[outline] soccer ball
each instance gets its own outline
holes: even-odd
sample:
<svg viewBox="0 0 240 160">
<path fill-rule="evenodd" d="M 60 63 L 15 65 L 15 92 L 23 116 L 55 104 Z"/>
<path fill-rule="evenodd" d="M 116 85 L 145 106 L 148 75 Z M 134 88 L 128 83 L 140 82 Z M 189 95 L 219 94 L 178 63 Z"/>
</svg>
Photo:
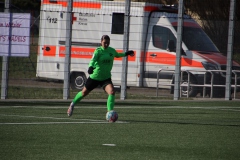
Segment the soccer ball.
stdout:
<svg viewBox="0 0 240 160">
<path fill-rule="evenodd" d="M 106 120 L 109 122 L 113 122 L 117 121 L 118 117 L 118 115 L 116 111 L 112 110 L 110 112 L 109 110 L 106 114 Z"/>
</svg>

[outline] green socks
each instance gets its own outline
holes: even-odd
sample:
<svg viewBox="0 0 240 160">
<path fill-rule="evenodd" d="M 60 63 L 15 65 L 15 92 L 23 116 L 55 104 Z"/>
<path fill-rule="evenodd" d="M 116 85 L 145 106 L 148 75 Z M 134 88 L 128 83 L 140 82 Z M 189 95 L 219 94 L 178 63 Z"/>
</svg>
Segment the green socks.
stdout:
<svg viewBox="0 0 240 160">
<path fill-rule="evenodd" d="M 107 110 L 109 111 L 114 109 L 115 99 L 115 95 L 110 95 L 112 94 L 108 95 L 107 106 Z M 79 92 L 75 97 L 72 102 L 75 104 L 76 104 L 83 99 L 83 97 L 82 92 Z"/>
<path fill-rule="evenodd" d="M 107 106 L 107 110 L 109 111 L 114 109 L 115 99 L 115 95 L 110 95 L 112 94 L 108 95 Z"/>
<path fill-rule="evenodd" d="M 77 103 L 83 98 L 82 93 L 83 92 L 79 92 L 75 97 L 72 102 L 75 104 Z"/>
</svg>

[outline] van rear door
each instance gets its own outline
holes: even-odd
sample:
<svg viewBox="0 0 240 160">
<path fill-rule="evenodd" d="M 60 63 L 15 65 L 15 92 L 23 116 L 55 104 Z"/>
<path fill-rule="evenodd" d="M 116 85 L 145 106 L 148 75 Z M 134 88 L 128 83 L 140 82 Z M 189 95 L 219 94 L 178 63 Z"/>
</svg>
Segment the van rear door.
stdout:
<svg viewBox="0 0 240 160">
<path fill-rule="evenodd" d="M 40 23 L 40 34 L 39 43 L 40 53 L 38 56 L 37 71 L 37 75 L 38 73 L 40 77 L 55 78 L 56 79 L 57 74 L 58 76 L 59 69 L 58 56 L 58 43 L 60 32 L 62 32 L 61 27 L 66 25 L 62 23 L 65 21 L 61 21 L 62 6 L 60 5 L 52 5 L 50 9 L 55 11 L 48 11 L 47 5 L 43 5 L 45 6 L 42 6 L 42 9 L 47 11 L 41 12 Z M 56 12 L 56 11 L 60 11 L 61 12 Z"/>
</svg>

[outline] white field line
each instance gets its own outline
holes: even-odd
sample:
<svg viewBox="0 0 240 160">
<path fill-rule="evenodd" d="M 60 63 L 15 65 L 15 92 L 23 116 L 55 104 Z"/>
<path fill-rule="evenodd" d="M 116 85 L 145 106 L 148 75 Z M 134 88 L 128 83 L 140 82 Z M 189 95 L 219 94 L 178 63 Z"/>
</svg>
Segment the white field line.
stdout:
<svg viewBox="0 0 240 160">
<path fill-rule="evenodd" d="M 221 109 L 219 110 L 229 111 L 240 112 L 240 108 L 239 110 L 235 109 Z"/>
<path fill-rule="evenodd" d="M 31 118 L 46 119 L 63 120 L 68 120 L 81 121 L 79 122 L 40 122 L 24 123 L 0 123 L 0 125 L 9 124 L 71 124 L 78 123 L 76 124 L 85 123 L 110 123 L 105 120 L 101 120 L 87 119 L 81 119 L 65 118 L 50 117 L 46 117 L 32 116 L 28 116 L 16 115 L 12 115 L 0 114 L 0 116 L 16 117 L 27 118 Z M 115 123 L 128 123 L 130 122 L 122 121 L 118 121 Z"/>
<path fill-rule="evenodd" d="M 196 107 L 190 106 L 186 107 L 182 106 L 161 106 L 155 107 L 147 106 L 131 106 L 117 107 L 117 106 L 114 108 L 119 109 L 117 108 L 122 109 L 141 109 L 197 109 L 218 110 L 229 111 L 236 112 L 240 112 L 240 107 L 231 107 L 225 106 L 227 107 L 222 106 L 206 107 Z M 39 106 L 8 106 L 6 107 L 0 107 L 0 109 L 5 108 L 29 108 L 46 109 L 61 109 L 66 108 L 67 110 L 66 106 L 57 106 L 53 107 Z M 90 109 L 96 108 L 99 109 L 104 109 L 107 107 L 90 107 L 84 106 L 76 107 L 77 106 L 73 107 L 76 109 L 80 109 L 82 108 L 87 109 L 85 108 Z M 91 121 L 90 119 L 70 119 L 73 120 L 84 120 Z M 56 119 L 64 119 L 64 118 L 54 118 Z M 44 118 L 50 118 L 48 117 L 41 117 Z M 94 121 L 99 121 L 97 120 L 91 120 Z M 65 119 L 69 119 L 70 118 L 66 118 Z M 51 117 L 53 118 L 55 117 Z"/>
<path fill-rule="evenodd" d="M 106 123 L 104 124 L 110 123 L 106 121 L 96 121 L 94 122 L 38 122 L 22 123 L 0 123 L 0 125 L 42 125 L 57 124 L 102 124 Z M 116 122 L 114 123 L 127 123 L 129 122 L 118 121 Z"/>
<path fill-rule="evenodd" d="M 116 110 L 118 108 L 123 109 L 127 108 L 126 109 L 132 108 L 130 109 L 148 109 L 190 109 L 188 108 L 193 109 L 239 109 L 240 111 L 240 107 L 236 107 L 222 106 L 215 106 L 211 107 L 203 106 L 205 107 L 193 106 L 186 106 L 188 107 L 180 106 L 157 106 L 153 107 L 149 106 L 132 106 L 131 105 L 122 107 L 115 106 Z M 6 106 L 2 107 L 1 105 L 0 109 L 3 108 L 29 108 L 46 109 L 61 109 L 65 108 L 67 110 L 68 107 L 64 106 L 56 106 L 52 107 L 40 106 Z M 100 109 L 106 109 L 106 107 L 96 107 L 82 106 L 78 106 L 80 107 L 75 106 L 74 108 L 81 109 L 81 108 L 88 109 L 95 109 L 93 108 Z"/>
<path fill-rule="evenodd" d="M 80 119 L 66 118 L 51 117 L 46 117 L 32 116 L 28 116 L 18 115 L 14 115 L 0 114 L 0 116 L 9 116 L 10 118 L 10 116 L 14 117 L 29 118 L 33 118 L 48 119 L 63 120 L 73 120 L 88 121 L 104 121 L 106 120 L 101 120 L 87 119 Z"/>
<path fill-rule="evenodd" d="M 185 107 L 183 106 L 157 106 L 153 107 L 149 106 L 131 106 L 117 107 L 117 106 L 114 108 L 119 109 L 117 108 L 122 109 L 210 109 L 208 110 L 214 109 L 223 110 L 227 111 L 240 112 L 240 107 L 236 107 L 222 106 L 215 106 L 211 107 L 204 106 L 206 107 L 190 106 Z M 0 109 L 5 108 L 29 108 L 46 109 L 58 109 L 67 108 L 64 106 L 56 106 L 52 107 L 40 106 L 8 106 L 4 107 L 0 107 Z M 80 109 L 82 108 L 87 109 L 94 109 L 92 108 L 101 109 L 106 109 L 106 107 L 96 107 L 83 106 L 79 107 L 75 107 L 75 109 Z M 78 120 L 85 120 L 83 119 L 75 119 Z M 70 118 L 66 118 L 64 119 L 68 119 Z M 92 120 L 95 121 L 97 120 Z M 46 118 L 48 118 L 47 116 Z M 57 117 L 56 119 L 58 119 Z M 62 119 L 61 117 L 60 119 Z M 73 118 L 72 120 L 74 120 Z"/>
<path fill-rule="evenodd" d="M 240 112 L 240 107 L 236 107 L 222 106 L 216 106 L 210 107 L 204 106 L 206 107 L 190 106 L 185 107 L 183 106 L 157 106 L 153 107 L 149 106 L 131 106 L 117 107 L 117 106 L 114 108 L 119 109 L 117 108 L 122 109 L 199 109 L 216 110 L 231 111 L 236 112 Z M 0 109 L 5 108 L 28 108 L 45 109 L 60 109 L 65 108 L 67 107 L 59 106 L 52 107 L 40 106 L 9 106 L 5 107 L 0 107 Z M 82 108 L 87 109 L 95 109 L 93 108 L 100 109 L 104 109 L 107 107 L 96 107 L 83 106 L 79 107 L 75 107 L 75 109 L 80 109 Z M 91 121 L 90 119 L 70 119 L 72 120 L 84 120 Z M 70 118 L 55 118 L 56 119 L 68 119 Z M 41 117 L 44 118 L 50 118 L 55 119 L 53 118 L 55 117 Z M 94 121 L 99 121 L 97 120 L 91 120 Z"/>
<path fill-rule="evenodd" d="M 33 125 L 48 124 L 73 124 L 88 123 L 108 123 L 106 122 L 29 122 L 27 123 L 0 123 L 0 125 Z"/>
</svg>

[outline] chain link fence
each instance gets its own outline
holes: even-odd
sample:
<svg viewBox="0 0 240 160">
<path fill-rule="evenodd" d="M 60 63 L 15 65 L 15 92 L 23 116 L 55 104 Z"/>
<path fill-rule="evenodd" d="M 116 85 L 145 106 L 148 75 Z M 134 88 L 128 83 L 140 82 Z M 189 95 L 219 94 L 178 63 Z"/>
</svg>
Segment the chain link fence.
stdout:
<svg viewBox="0 0 240 160">
<path fill-rule="evenodd" d="M 176 43 L 178 13 L 178 1 L 170 0 L 154 0 L 146 2 L 143 0 L 132 0 L 130 12 L 129 49 L 134 50 L 136 56 L 132 59 L 128 59 L 127 99 L 173 99 L 174 72 L 160 75 L 159 79 L 160 87 L 157 94 L 157 72 L 161 69 L 174 70 L 176 54 L 176 50 L 170 50 L 170 39 Z M 7 82 L 8 86 L 6 99 L 63 99 L 64 58 L 66 54 L 65 44 L 66 40 L 66 28 L 67 0 L 42 0 L 40 11 L 23 10 L 16 8 L 10 12 L 21 13 L 31 13 L 30 40 L 30 57 L 9 57 Z M 185 13 L 183 21 L 182 70 L 191 71 L 192 74 L 181 81 L 181 98 L 187 99 L 198 98 L 203 98 L 203 87 L 197 86 L 184 86 L 184 84 L 203 84 L 204 75 L 199 73 L 204 70 L 203 61 L 211 62 L 217 66 L 219 71 L 215 77 L 218 82 L 214 88 L 212 97 L 210 87 L 206 87 L 206 93 L 205 98 L 220 98 L 224 99 L 225 95 L 225 80 L 227 59 L 222 56 L 227 56 L 228 42 L 229 12 L 230 14 L 230 0 L 224 0 L 220 2 L 215 0 L 211 2 L 203 0 L 197 2 L 192 0 L 184 0 L 184 5 Z M 123 42 L 125 2 L 120 0 L 116 1 L 111 1 L 73 0 L 72 23 L 72 40 L 70 76 L 70 98 L 73 98 L 77 92 L 81 90 L 88 76 L 87 72 L 88 64 L 96 47 L 100 46 L 100 39 L 102 35 L 106 34 L 110 35 L 111 41 L 110 45 L 120 52 L 123 52 Z M 240 19 L 240 2 L 237 1 L 235 7 L 234 39 L 233 48 L 233 60 L 237 63 L 233 64 L 232 70 L 240 70 Z M 120 91 L 119 87 L 121 84 L 122 59 L 115 59 L 114 66 L 112 71 L 113 81 L 116 85 L 116 90 Z M 98 99 L 108 97 L 100 87 L 85 98 L 90 99 Z M 234 91 L 235 87 L 239 88 L 238 76 L 237 74 L 236 85 L 232 89 L 232 96 L 236 99 L 240 99 L 240 95 L 237 91 L 234 96 Z M 0 56 L 0 75 L 2 80 L 2 64 L 4 59 Z M 208 81 L 205 85 L 209 85 L 211 81 L 209 74 L 207 74 Z M 216 70 L 215 66 L 210 66 L 209 70 Z M 235 84 L 234 76 L 231 83 Z M 193 90 L 194 94 L 188 96 Z M 117 92 L 117 98 L 121 93 Z M 218 78 L 219 75 L 225 78 Z M 3 7 L 0 12 L 4 12 Z M 156 38 L 166 38 L 161 40 Z M 205 50 L 210 48 L 215 50 Z"/>
</svg>

